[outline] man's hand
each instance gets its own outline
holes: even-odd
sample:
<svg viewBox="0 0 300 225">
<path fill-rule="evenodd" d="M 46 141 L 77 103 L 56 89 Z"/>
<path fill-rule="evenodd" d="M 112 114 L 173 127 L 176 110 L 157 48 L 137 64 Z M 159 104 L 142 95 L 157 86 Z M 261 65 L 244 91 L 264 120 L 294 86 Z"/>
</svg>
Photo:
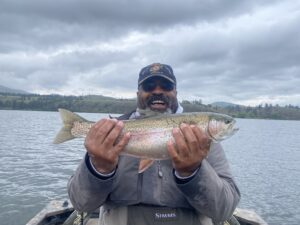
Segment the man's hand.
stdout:
<svg viewBox="0 0 300 225">
<path fill-rule="evenodd" d="M 180 125 L 180 129 L 175 127 L 173 130 L 173 135 L 175 142 L 174 144 L 172 140 L 170 140 L 167 145 L 168 151 L 172 161 L 175 170 L 179 176 L 186 177 L 191 175 L 200 165 L 203 159 L 207 156 L 210 146 L 211 141 L 205 133 L 199 128 L 193 125 L 188 125 L 184 123 Z"/>
<path fill-rule="evenodd" d="M 130 134 L 126 133 L 121 139 L 117 141 L 118 137 L 119 137 L 124 126 L 123 122 L 115 119 L 102 119 L 92 126 L 86 137 L 85 142 L 85 147 L 91 159 L 93 165 L 97 171 L 103 174 L 107 174 L 113 171 L 116 167 L 118 162 L 118 158 L 120 153 L 128 142 L 130 138 Z"/>
</svg>

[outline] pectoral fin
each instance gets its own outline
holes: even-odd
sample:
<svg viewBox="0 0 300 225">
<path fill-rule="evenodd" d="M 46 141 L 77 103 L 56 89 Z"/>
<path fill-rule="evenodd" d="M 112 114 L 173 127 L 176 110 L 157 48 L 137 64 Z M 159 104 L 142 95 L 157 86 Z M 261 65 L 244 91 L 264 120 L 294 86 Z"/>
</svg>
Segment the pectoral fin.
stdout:
<svg viewBox="0 0 300 225">
<path fill-rule="evenodd" d="M 152 165 L 154 160 L 150 159 L 141 159 L 139 165 L 139 169 L 138 173 L 142 173 Z"/>
</svg>

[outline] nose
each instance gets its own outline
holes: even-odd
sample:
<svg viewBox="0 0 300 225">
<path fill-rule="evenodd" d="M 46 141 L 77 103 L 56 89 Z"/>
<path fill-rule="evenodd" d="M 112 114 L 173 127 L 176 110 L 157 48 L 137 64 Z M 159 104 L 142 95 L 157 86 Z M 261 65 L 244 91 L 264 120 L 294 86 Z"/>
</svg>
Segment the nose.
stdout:
<svg viewBox="0 0 300 225">
<path fill-rule="evenodd" d="M 159 94 L 164 92 L 164 91 L 160 86 L 159 84 L 156 84 L 155 89 L 151 92 L 154 93 Z"/>
</svg>

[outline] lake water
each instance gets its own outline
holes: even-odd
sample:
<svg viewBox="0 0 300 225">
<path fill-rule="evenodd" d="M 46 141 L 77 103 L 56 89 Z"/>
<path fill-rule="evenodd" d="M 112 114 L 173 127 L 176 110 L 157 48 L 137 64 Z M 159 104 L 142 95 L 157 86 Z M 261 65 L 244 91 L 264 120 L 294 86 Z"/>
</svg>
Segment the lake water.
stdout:
<svg viewBox="0 0 300 225">
<path fill-rule="evenodd" d="M 59 145 L 52 144 L 52 140 L 61 126 L 61 121 L 57 112 L 10 111 L 0 110 L 0 204 L 0 224 L 7 225 L 23 225 L 46 205 L 52 199 L 67 199 L 66 183 L 68 179 L 73 172 L 84 155 L 83 144 L 83 139 L 78 139 Z M 230 162 L 232 171 L 242 194 L 242 199 L 238 207 L 254 210 L 271 225 L 279 225 L 283 224 L 300 225 L 300 121 L 251 120 L 247 119 L 237 119 L 237 126 L 241 129 L 236 135 L 222 143 Z M 96 114 L 80 113 L 85 117 L 91 120 L 95 120 L 108 115 L 104 114 Z"/>
</svg>

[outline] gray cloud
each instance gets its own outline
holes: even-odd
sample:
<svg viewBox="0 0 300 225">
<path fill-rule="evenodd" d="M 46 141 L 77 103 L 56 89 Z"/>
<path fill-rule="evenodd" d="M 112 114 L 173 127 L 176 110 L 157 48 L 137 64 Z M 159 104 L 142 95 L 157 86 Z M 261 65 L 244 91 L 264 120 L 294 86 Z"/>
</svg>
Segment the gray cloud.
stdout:
<svg viewBox="0 0 300 225">
<path fill-rule="evenodd" d="M 149 1 L 77 1 L 63 0 L 58 2 L 31 0 L 21 2 L 14 0 L 0 0 L 0 84 L 14 88 L 20 88 L 30 92 L 72 94 L 102 94 L 117 97 L 135 97 L 137 74 L 142 67 L 153 62 L 162 62 L 172 65 L 179 81 L 179 97 L 183 99 L 201 98 L 206 104 L 215 101 L 229 101 L 244 104 L 259 104 L 263 102 L 300 105 L 300 69 L 298 63 L 300 56 L 300 31 L 298 27 L 300 23 L 300 1 L 230 1 L 200 1 L 193 0 L 183 1 Z"/>
</svg>

